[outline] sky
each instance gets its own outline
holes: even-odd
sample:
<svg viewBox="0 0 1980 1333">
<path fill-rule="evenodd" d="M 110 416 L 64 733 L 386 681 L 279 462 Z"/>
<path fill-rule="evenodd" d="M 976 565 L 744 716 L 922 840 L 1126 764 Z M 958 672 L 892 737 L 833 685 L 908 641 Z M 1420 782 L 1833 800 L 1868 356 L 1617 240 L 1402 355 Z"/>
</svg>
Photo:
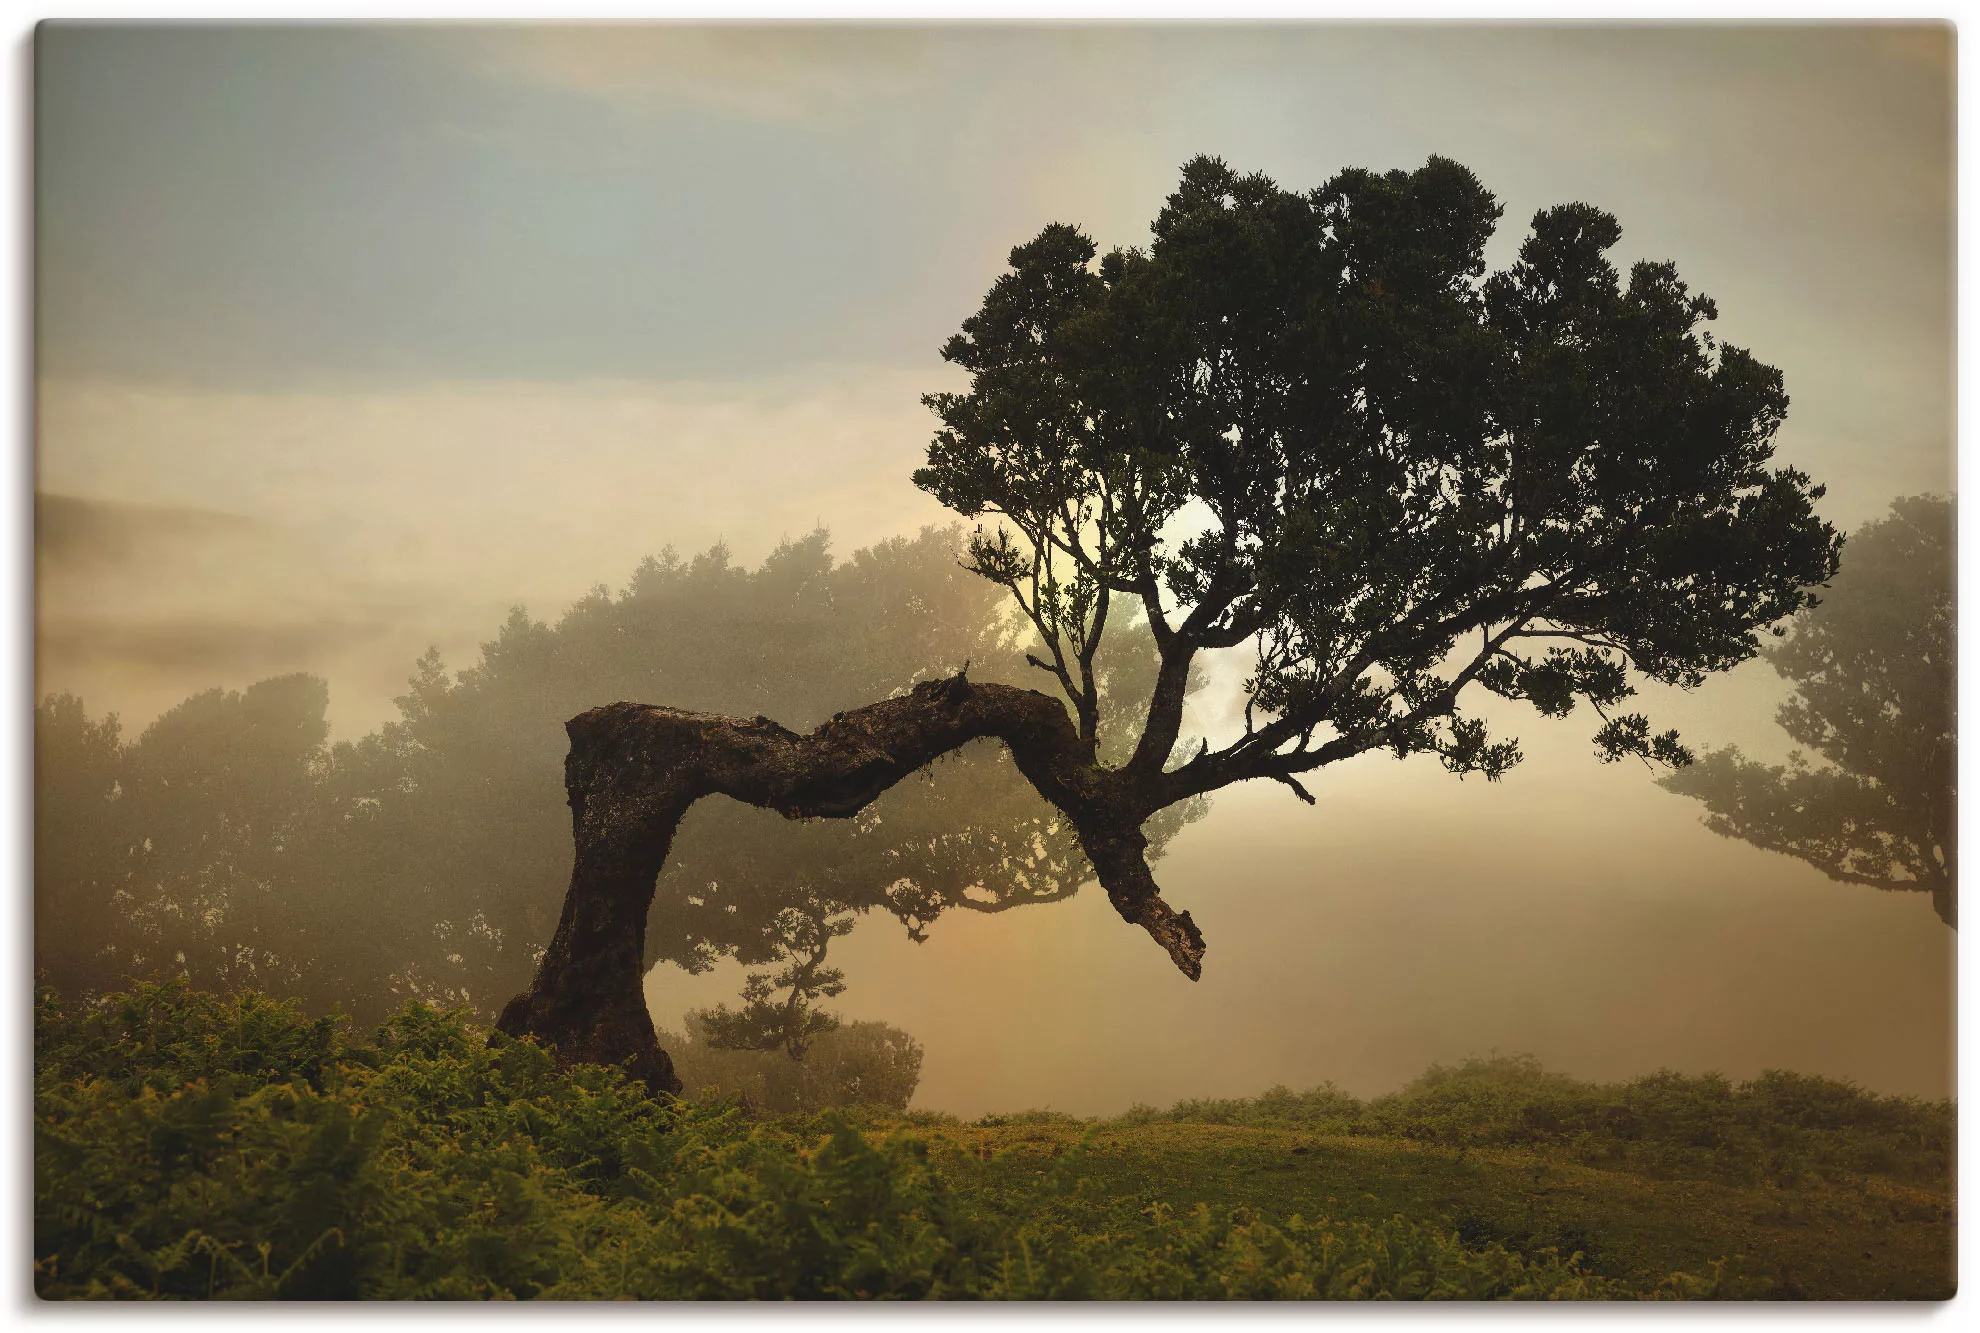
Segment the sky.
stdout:
<svg viewBox="0 0 1980 1333">
<path fill-rule="evenodd" d="M 822 523 L 842 553 L 945 517 L 909 480 L 933 429 L 919 394 L 957 384 L 936 353 L 1021 243 L 1049 221 L 1076 222 L 1104 246 L 1140 244 L 1184 160 L 1204 151 L 1303 189 L 1348 166 L 1415 167 L 1435 153 L 1468 165 L 1506 206 L 1489 259 L 1506 262 L 1538 207 L 1585 199 L 1620 217 L 1619 259 L 1668 259 L 1720 305 L 1719 335 L 1783 369 L 1792 404 L 1779 455 L 1829 485 L 1822 512 L 1846 531 L 1953 479 L 1952 31 L 1945 26 L 1866 28 L 1205 26 L 156 28 L 45 25 L 36 40 L 37 691 L 69 690 L 137 730 L 192 691 L 306 669 L 327 677 L 337 736 L 376 728 L 427 646 L 464 668 L 515 603 L 549 619 L 595 584 L 621 585 L 645 554 L 726 542 L 744 563 Z M 1311 811 L 1280 789 L 1226 793 L 1157 870 L 1170 901 L 1193 910 L 1212 947 L 1194 987 L 1091 892 L 1066 905 L 943 923 L 925 946 L 871 921 L 848 939 L 846 1013 L 906 1026 L 928 1047 L 921 1103 L 967 1113 L 1041 1104 L 1078 1112 L 1332 1080 L 1366 1095 L 1465 1054 L 1519 1049 L 1578 1076 L 1792 1067 L 1925 1096 L 1949 1092 L 1953 944 L 1922 899 L 1876 895 L 1712 834 L 1638 768 L 1595 765 L 1579 723 L 1522 725 L 1528 761 L 1500 784 L 1458 783 L 1435 767 L 1367 758 L 1320 775 Z M 1694 739 L 1779 751 L 1773 674 L 1758 664 L 1656 708 Z M 737 975 L 649 980 L 658 1019 L 733 994 Z"/>
</svg>

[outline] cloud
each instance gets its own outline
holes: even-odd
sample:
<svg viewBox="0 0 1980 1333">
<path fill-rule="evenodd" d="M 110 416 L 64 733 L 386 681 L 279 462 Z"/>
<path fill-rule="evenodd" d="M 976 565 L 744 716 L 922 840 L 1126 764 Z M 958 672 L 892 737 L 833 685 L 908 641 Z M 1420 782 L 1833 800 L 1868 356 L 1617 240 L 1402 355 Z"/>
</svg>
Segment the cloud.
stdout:
<svg viewBox="0 0 1980 1333">
<path fill-rule="evenodd" d="M 845 24 L 818 28 L 772 24 L 732 27 L 657 23 L 631 26 L 510 27 L 462 34 L 472 62 L 486 73 L 597 97 L 627 109 L 653 110 L 684 102 L 751 119 L 794 122 L 925 91 L 939 81 L 932 55 L 941 32 Z"/>
<path fill-rule="evenodd" d="M 295 619 L 190 615 L 137 618 L 108 615 L 50 615 L 41 620 L 38 648 L 45 657 L 66 663 L 89 661 L 93 666 L 208 675 L 215 679 L 265 676 L 373 643 L 391 631 L 407 615 L 407 607 L 380 606 L 371 616 L 324 615 Z"/>
<path fill-rule="evenodd" d="M 73 495 L 40 493 L 35 496 L 35 550 L 43 572 L 70 571 L 107 572 L 130 564 L 145 563 L 207 543 L 244 540 L 263 532 L 263 525 L 242 515 L 198 507 L 109 501 Z"/>
<path fill-rule="evenodd" d="M 45 529 L 40 596 L 42 690 L 67 689 L 135 720 L 223 677 L 239 686 L 272 671 L 310 670 L 332 679 L 331 722 L 344 735 L 388 718 L 416 657 L 436 643 L 453 667 L 466 667 L 515 603 L 551 620 L 594 585 L 620 586 L 644 558 L 670 545 L 689 553 L 724 540 L 744 563 L 823 524 L 841 553 L 942 520 L 947 511 L 908 482 L 933 427 L 918 393 L 947 386 L 947 376 L 840 370 L 812 377 L 733 384 L 473 384 L 365 394 L 223 394 L 145 389 L 94 381 L 43 381 L 38 424 Z"/>
</svg>

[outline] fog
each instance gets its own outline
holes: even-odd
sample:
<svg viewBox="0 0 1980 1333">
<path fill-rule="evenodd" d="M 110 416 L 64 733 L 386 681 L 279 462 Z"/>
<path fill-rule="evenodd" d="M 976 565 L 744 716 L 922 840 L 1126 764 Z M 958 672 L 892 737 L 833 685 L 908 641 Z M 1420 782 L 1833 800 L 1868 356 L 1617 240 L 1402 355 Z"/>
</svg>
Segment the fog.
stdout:
<svg viewBox="0 0 1980 1333">
<path fill-rule="evenodd" d="M 686 553 L 726 540 L 752 564 L 779 540 L 829 526 L 842 553 L 945 517 L 941 506 L 906 483 L 926 434 L 919 393 L 951 383 L 946 367 L 934 376 L 887 372 L 713 388 L 695 384 L 482 384 L 412 393 L 204 395 L 164 387 L 47 380 L 39 393 L 40 493 L 58 498 L 65 526 L 43 525 L 39 549 L 41 690 L 70 689 L 140 724 L 195 689 L 305 668 L 332 679 L 331 720 L 340 735 L 355 736 L 389 718 L 413 660 L 432 645 L 463 667 L 514 604 L 551 618 L 595 584 L 621 585 L 640 560 L 671 545 Z"/>
<path fill-rule="evenodd" d="M 1508 205 L 1492 257 L 1503 263 L 1536 206 L 1584 197 L 1620 215 L 1622 259 L 1669 257 L 1722 307 L 1721 334 L 1783 369 L 1793 401 L 1779 456 L 1830 485 L 1821 512 L 1846 531 L 1882 514 L 1894 496 L 1952 490 L 1950 29 L 1051 29 L 714 33 L 674 29 L 233 31 L 43 28 L 38 115 L 37 696 L 67 690 L 131 735 L 193 692 L 304 670 L 328 679 L 332 736 L 355 740 L 390 720 L 421 652 L 466 669 L 515 604 L 550 622 L 595 585 L 622 586 L 646 555 L 727 545 L 741 566 L 822 525 L 839 556 L 946 518 L 909 480 L 933 428 L 918 395 L 957 383 L 935 354 L 1017 244 L 1053 218 L 1081 223 L 1104 245 L 1139 243 L 1184 159 L 1205 150 L 1303 189 L 1347 165 L 1414 166 L 1434 151 L 1468 164 Z M 1500 784 L 1450 778 L 1434 761 L 1367 757 L 1312 775 L 1313 809 L 1278 787 L 1225 791 L 1155 867 L 1165 893 L 1208 937 L 1203 980 L 1190 984 L 1091 887 L 1070 903 L 942 919 L 921 945 L 876 913 L 833 951 L 852 983 L 836 1008 L 910 1030 L 928 1050 L 917 1104 L 968 1114 L 1041 1105 L 1081 1113 L 1331 1080 L 1367 1096 L 1465 1054 L 1521 1050 L 1578 1077 L 1792 1068 L 1927 1097 L 1951 1093 L 1954 939 L 1918 895 L 1877 894 L 1703 829 L 1697 804 L 1659 790 L 1641 765 L 1596 763 L 1584 715 L 1561 722 L 1492 709 L 1528 755 Z M 1691 740 L 1778 758 L 1778 679 L 1756 662 L 1690 695 L 1650 692 L 1646 712 Z M 735 995 L 745 969 L 729 962 L 700 977 L 658 968 L 646 984 L 657 1022 Z M 1192 706 L 1196 732 L 1230 726 L 1244 663 L 1228 660 Z"/>
</svg>

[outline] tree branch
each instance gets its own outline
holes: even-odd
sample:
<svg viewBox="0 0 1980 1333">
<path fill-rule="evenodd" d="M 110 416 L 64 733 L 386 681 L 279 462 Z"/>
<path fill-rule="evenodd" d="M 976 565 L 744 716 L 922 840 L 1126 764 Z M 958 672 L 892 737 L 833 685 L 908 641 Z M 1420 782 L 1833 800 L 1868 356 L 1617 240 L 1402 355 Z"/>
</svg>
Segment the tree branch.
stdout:
<svg viewBox="0 0 1980 1333">
<path fill-rule="evenodd" d="M 1307 805 L 1312 806 L 1317 804 L 1316 800 L 1306 788 L 1294 777 L 1289 773 L 1280 773 L 1272 775 L 1274 779 L 1289 787 L 1298 798 Z"/>
<path fill-rule="evenodd" d="M 961 676 L 918 684 L 910 693 L 838 715 L 806 737 L 763 718 L 743 719 L 623 703 L 592 710 L 566 724 L 572 743 L 565 769 L 576 843 L 572 879 L 558 928 L 529 989 L 506 1006 L 496 1026 L 510 1036 L 532 1035 L 557 1048 L 559 1062 L 626 1063 L 659 1094 L 679 1091 L 670 1060 L 657 1044 L 641 988 L 644 930 L 656 880 L 682 817 L 695 801 L 716 793 L 795 818 L 850 818 L 907 775 L 973 739 L 997 737 L 1038 793 L 1067 816 L 1117 913 L 1148 932 L 1192 981 L 1200 976 L 1203 939 L 1187 912 L 1177 913 L 1163 900 L 1147 866 L 1141 823 L 1157 806 L 1117 775 L 1097 769 L 1061 703 L 1037 691 L 972 682 Z"/>
</svg>

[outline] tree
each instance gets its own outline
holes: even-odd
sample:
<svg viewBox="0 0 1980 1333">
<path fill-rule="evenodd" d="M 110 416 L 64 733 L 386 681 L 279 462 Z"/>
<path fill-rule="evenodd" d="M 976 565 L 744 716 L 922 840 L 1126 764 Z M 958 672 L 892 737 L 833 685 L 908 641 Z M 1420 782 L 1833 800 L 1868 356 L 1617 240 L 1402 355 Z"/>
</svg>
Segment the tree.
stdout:
<svg viewBox="0 0 1980 1333">
<path fill-rule="evenodd" d="M 215 988 L 252 982 L 377 1022 L 414 997 L 495 1015 L 495 1000 L 527 984 L 557 910 L 569 818 L 554 781 L 563 759 L 554 725 L 600 694 L 659 692 L 706 708 L 821 720 L 839 705 L 906 689 L 932 666 L 970 660 L 981 675 L 1023 673 L 1022 642 L 996 591 L 961 570 L 962 534 L 954 526 L 880 544 L 837 562 L 822 531 L 782 545 L 757 570 L 734 566 L 725 550 L 648 560 L 617 595 L 598 588 L 548 625 L 516 611 L 469 669 L 449 674 L 435 653 L 419 663 L 397 720 L 354 743 L 326 744 L 324 682 L 301 676 L 193 696 L 125 747 L 114 719 L 92 723 L 74 698 L 48 699 L 37 713 L 37 969 L 67 990 L 108 990 L 129 974 L 163 970 Z M 825 949 L 863 913 L 893 914 L 919 939 L 946 910 L 993 911 L 1066 899 L 1087 875 L 1069 827 L 1010 767 L 982 747 L 956 755 L 932 781 L 903 785 L 856 822 L 800 827 L 753 810 L 704 808 L 686 828 L 668 868 L 670 893 L 647 933 L 644 962 L 703 970 L 725 956 L 754 967 L 739 1010 L 711 1016 L 723 1041 L 799 1054 L 835 1021 L 815 1007 L 844 986 Z M 1156 666 L 1146 630 L 1117 636 L 1103 665 L 1103 707 L 1145 691 Z M 1156 849 L 1199 807 L 1176 807 L 1152 832 Z"/>
<path fill-rule="evenodd" d="M 1625 285 L 1604 255 L 1621 237 L 1614 218 L 1582 203 L 1541 211 L 1512 266 L 1487 277 L 1482 250 L 1502 210 L 1467 170 L 1439 158 L 1412 172 L 1347 171 L 1305 195 L 1199 157 L 1155 221 L 1151 247 L 1106 255 L 1074 227 L 1053 224 L 1024 246 L 942 354 L 970 374 L 969 391 L 927 398 L 942 424 L 914 481 L 965 516 L 1001 520 L 971 542 L 972 569 L 1013 598 L 1039 637 L 1034 663 L 1066 697 L 955 675 L 832 717 L 806 735 L 774 722 L 620 702 L 589 710 L 567 723 L 575 859 L 563 913 L 530 987 L 506 1006 L 498 1026 L 554 1044 L 563 1061 L 626 1062 L 656 1090 L 676 1085 L 638 988 L 649 905 L 684 814 L 715 793 L 794 818 L 856 818 L 886 789 L 957 746 L 995 737 L 1027 781 L 1070 825 L 1110 903 L 1196 979 L 1206 944 L 1193 918 L 1165 902 L 1148 867 L 1144 824 L 1160 811 L 1239 781 L 1276 779 L 1310 802 L 1299 775 L 1366 753 L 1436 754 L 1453 773 L 1499 776 L 1520 754 L 1458 705 L 1472 686 L 1562 716 L 1584 699 L 1600 714 L 1599 754 L 1683 763 L 1678 737 L 1617 708 L 1633 691 L 1629 673 L 1686 686 L 1753 656 L 1756 631 L 1801 608 L 1835 569 L 1838 535 L 1812 511 L 1821 490 L 1797 470 L 1767 466 L 1787 402 L 1779 372 L 1702 331 L 1716 311 L 1665 263 L 1637 263 Z M 1124 759 L 1109 762 L 1095 664 L 1124 598 L 1139 604 L 1159 666 Z M 1179 747 L 1185 689 L 1204 653 L 1250 646 L 1244 733 L 1220 747 Z"/>
<path fill-rule="evenodd" d="M 1711 831 L 1804 860 L 1835 880 L 1887 890 L 1927 893 L 1942 921 L 1956 927 L 1956 841 L 1954 506 L 1948 498 L 1916 497 L 1895 500 L 1888 516 L 1861 528 L 1849 540 L 1838 576 L 1819 604 L 1794 619 L 1784 639 L 1762 654 L 1794 690 L 1775 718 L 1794 743 L 1820 756 L 1812 765 L 1798 748 L 1783 766 L 1747 760 L 1735 746 L 1706 753 L 1697 765 L 1666 776 L 1660 785 L 1703 802 Z"/>
<path fill-rule="evenodd" d="M 963 538 L 953 527 L 880 543 L 836 562 L 824 531 L 781 544 L 757 570 L 736 566 L 722 547 L 685 560 L 670 552 L 646 562 L 618 595 L 599 588 L 548 625 L 516 611 L 470 669 L 449 675 L 434 655 L 422 662 L 395 723 L 336 761 L 337 802 L 352 815 L 323 865 L 338 867 L 336 892 L 382 929 L 352 934 L 350 951 L 388 940 L 398 954 L 352 967 L 348 991 L 412 993 L 496 1015 L 494 1000 L 526 985 L 555 919 L 568 850 L 569 811 L 555 794 L 564 759 L 556 725 L 599 696 L 663 694 L 711 711 L 778 714 L 807 727 L 860 700 L 904 691 L 933 668 L 969 660 L 980 675 L 1022 673 L 1022 645 L 995 592 L 959 568 Z M 671 963 L 699 973 L 726 956 L 757 968 L 738 1013 L 718 1012 L 721 1040 L 801 1051 L 823 1018 L 814 1002 L 837 992 L 839 972 L 824 965 L 828 941 L 874 910 L 896 917 L 918 938 L 947 910 L 994 911 L 1070 897 L 1087 873 L 1065 821 L 993 753 L 982 747 L 954 755 L 931 780 L 902 786 L 858 821 L 801 826 L 744 807 L 705 807 L 684 825 L 643 942 L 641 968 Z M 1121 635 L 1107 663 L 1106 707 L 1145 688 L 1155 669 L 1146 631 Z M 1180 807 L 1155 833 L 1159 847 L 1196 809 Z"/>
<path fill-rule="evenodd" d="M 349 931 L 335 904 L 294 891 L 307 856 L 308 830 L 324 747 L 327 688 L 319 678 L 295 675 L 263 681 L 239 692 L 214 689 L 194 695 L 161 716 L 127 746 L 114 716 L 93 724 L 74 696 L 53 696 L 38 707 L 36 749 L 36 965 L 39 975 L 73 990 L 106 990 L 134 973 L 156 970 L 188 975 L 214 987 L 261 985 L 291 991 L 301 988 L 310 951 L 329 932 Z"/>
<path fill-rule="evenodd" d="M 128 845 L 122 836 L 125 808 L 120 805 L 121 729 L 115 714 L 93 722 L 76 696 L 64 694 L 44 698 L 35 715 L 34 959 L 37 978 L 59 978 L 73 989 L 105 990 L 115 980 L 120 963 L 137 947 L 130 914 L 118 906 Z"/>
<path fill-rule="evenodd" d="M 682 1032 L 662 1038 L 675 1061 L 678 1075 L 688 1092 L 739 1096 L 755 1109 L 774 1114 L 809 1114 L 831 1107 L 863 1105 L 905 1112 L 919 1083 L 924 1050 L 910 1034 L 880 1021 L 848 1022 L 820 1035 L 801 1062 L 781 1052 L 718 1043 L 711 1024 L 711 1011 L 689 1012 Z"/>
</svg>

